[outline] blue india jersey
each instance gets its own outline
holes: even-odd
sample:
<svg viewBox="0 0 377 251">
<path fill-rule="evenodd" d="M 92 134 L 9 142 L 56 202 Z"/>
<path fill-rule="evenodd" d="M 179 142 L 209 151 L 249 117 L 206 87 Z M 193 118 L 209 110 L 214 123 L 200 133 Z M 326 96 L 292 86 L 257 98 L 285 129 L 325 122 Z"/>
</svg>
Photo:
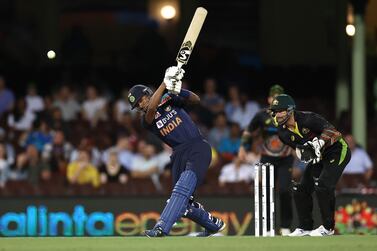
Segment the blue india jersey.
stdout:
<svg viewBox="0 0 377 251">
<path fill-rule="evenodd" d="M 173 148 L 181 144 L 189 142 L 193 139 L 195 139 L 202 136 L 198 127 L 194 123 L 188 114 L 184 109 L 184 104 L 182 98 L 178 96 L 170 94 L 165 94 L 163 97 L 161 102 L 157 109 L 153 122 L 149 124 L 145 121 L 145 117 L 143 117 L 142 122 L 143 126 L 145 127 L 162 140 L 166 144 Z"/>
</svg>

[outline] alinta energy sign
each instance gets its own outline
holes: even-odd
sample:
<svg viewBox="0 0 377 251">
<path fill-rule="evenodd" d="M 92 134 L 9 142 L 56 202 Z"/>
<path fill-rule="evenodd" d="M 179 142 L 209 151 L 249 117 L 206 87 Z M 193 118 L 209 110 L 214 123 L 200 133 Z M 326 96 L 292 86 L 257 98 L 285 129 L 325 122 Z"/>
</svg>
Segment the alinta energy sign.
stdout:
<svg viewBox="0 0 377 251">
<path fill-rule="evenodd" d="M 140 212 L 138 213 L 125 211 L 117 214 L 110 212 L 104 212 L 98 211 L 87 213 L 83 205 L 75 205 L 71 214 L 66 211 L 49 211 L 47 206 L 41 205 L 37 206 L 33 205 L 28 205 L 23 212 L 6 212 L 0 216 L 0 235 L 3 236 L 111 236 L 115 235 L 128 236 L 140 235 L 148 227 L 153 226 L 160 216 L 159 212 L 151 211 Z M 250 231 L 252 218 L 251 212 L 246 213 L 239 218 L 236 212 L 223 212 L 213 211 L 212 214 L 220 217 L 226 221 L 228 228 L 223 232 L 224 234 L 243 235 Z M 171 234 L 174 235 L 186 235 L 192 232 L 196 232 L 200 230 L 199 226 L 187 219 L 182 218 L 173 228 Z"/>
</svg>

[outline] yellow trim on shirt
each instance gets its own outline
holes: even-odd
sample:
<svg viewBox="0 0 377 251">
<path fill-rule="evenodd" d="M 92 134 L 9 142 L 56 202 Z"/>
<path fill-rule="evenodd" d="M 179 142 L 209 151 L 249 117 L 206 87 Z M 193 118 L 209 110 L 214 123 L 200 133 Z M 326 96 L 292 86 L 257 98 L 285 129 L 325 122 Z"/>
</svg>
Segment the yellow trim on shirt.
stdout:
<svg viewBox="0 0 377 251">
<path fill-rule="evenodd" d="M 294 130 L 292 130 L 288 128 L 289 130 L 298 135 L 302 138 L 303 138 L 303 137 L 299 130 L 297 122 L 295 122 L 295 126 Z"/>
</svg>

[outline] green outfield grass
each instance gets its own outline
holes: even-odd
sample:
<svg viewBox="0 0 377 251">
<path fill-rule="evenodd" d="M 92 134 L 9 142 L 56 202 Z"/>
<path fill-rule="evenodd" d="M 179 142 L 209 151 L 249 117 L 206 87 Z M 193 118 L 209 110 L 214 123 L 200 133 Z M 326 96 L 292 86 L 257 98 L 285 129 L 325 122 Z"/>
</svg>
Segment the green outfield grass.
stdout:
<svg viewBox="0 0 377 251">
<path fill-rule="evenodd" d="M 343 236 L 321 237 L 311 237 L 291 238 L 287 237 L 261 238 L 249 237 L 246 236 L 242 237 L 216 237 L 206 238 L 184 237 L 170 237 L 155 239 L 149 239 L 145 237 L 81 237 L 77 238 L 71 237 L 67 238 L 63 237 L 49 238 L 51 237 L 35 238 L 0 238 L 0 251 L 11 250 L 34 250 L 38 251 L 42 250 L 51 251 L 57 250 L 66 251 L 74 250 L 81 251 L 94 251 L 101 250 L 105 251 L 116 250 L 140 250 L 187 251 L 194 251 L 198 250 L 211 251 L 225 250 L 230 251 L 259 251 L 257 250 L 266 251 L 272 250 L 285 251 L 293 251 L 297 250 L 302 251 L 338 251 L 362 251 L 377 250 L 377 236 Z"/>
</svg>

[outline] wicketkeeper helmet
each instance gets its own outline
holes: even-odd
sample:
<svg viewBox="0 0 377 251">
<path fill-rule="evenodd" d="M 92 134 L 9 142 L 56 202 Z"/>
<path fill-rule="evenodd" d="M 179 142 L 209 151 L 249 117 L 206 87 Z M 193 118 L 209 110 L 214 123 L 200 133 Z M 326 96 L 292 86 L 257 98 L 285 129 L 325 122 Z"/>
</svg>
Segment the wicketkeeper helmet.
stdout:
<svg viewBox="0 0 377 251">
<path fill-rule="evenodd" d="M 274 112 L 284 111 L 285 110 L 289 112 L 290 111 L 292 111 L 296 109 L 296 106 L 294 101 L 292 97 L 286 94 L 281 94 L 277 96 L 276 96 L 272 102 L 270 106 L 270 110 Z"/>
<path fill-rule="evenodd" d="M 269 109 L 271 113 L 271 115 L 274 119 L 275 124 L 280 125 L 285 124 L 288 120 L 289 118 L 296 108 L 295 102 L 294 101 L 292 97 L 286 94 L 281 94 L 277 96 L 276 96 L 272 102 Z M 287 111 L 287 114 L 284 119 L 279 122 L 277 121 L 276 117 L 276 113 L 280 112 L 283 111 Z"/>
</svg>

